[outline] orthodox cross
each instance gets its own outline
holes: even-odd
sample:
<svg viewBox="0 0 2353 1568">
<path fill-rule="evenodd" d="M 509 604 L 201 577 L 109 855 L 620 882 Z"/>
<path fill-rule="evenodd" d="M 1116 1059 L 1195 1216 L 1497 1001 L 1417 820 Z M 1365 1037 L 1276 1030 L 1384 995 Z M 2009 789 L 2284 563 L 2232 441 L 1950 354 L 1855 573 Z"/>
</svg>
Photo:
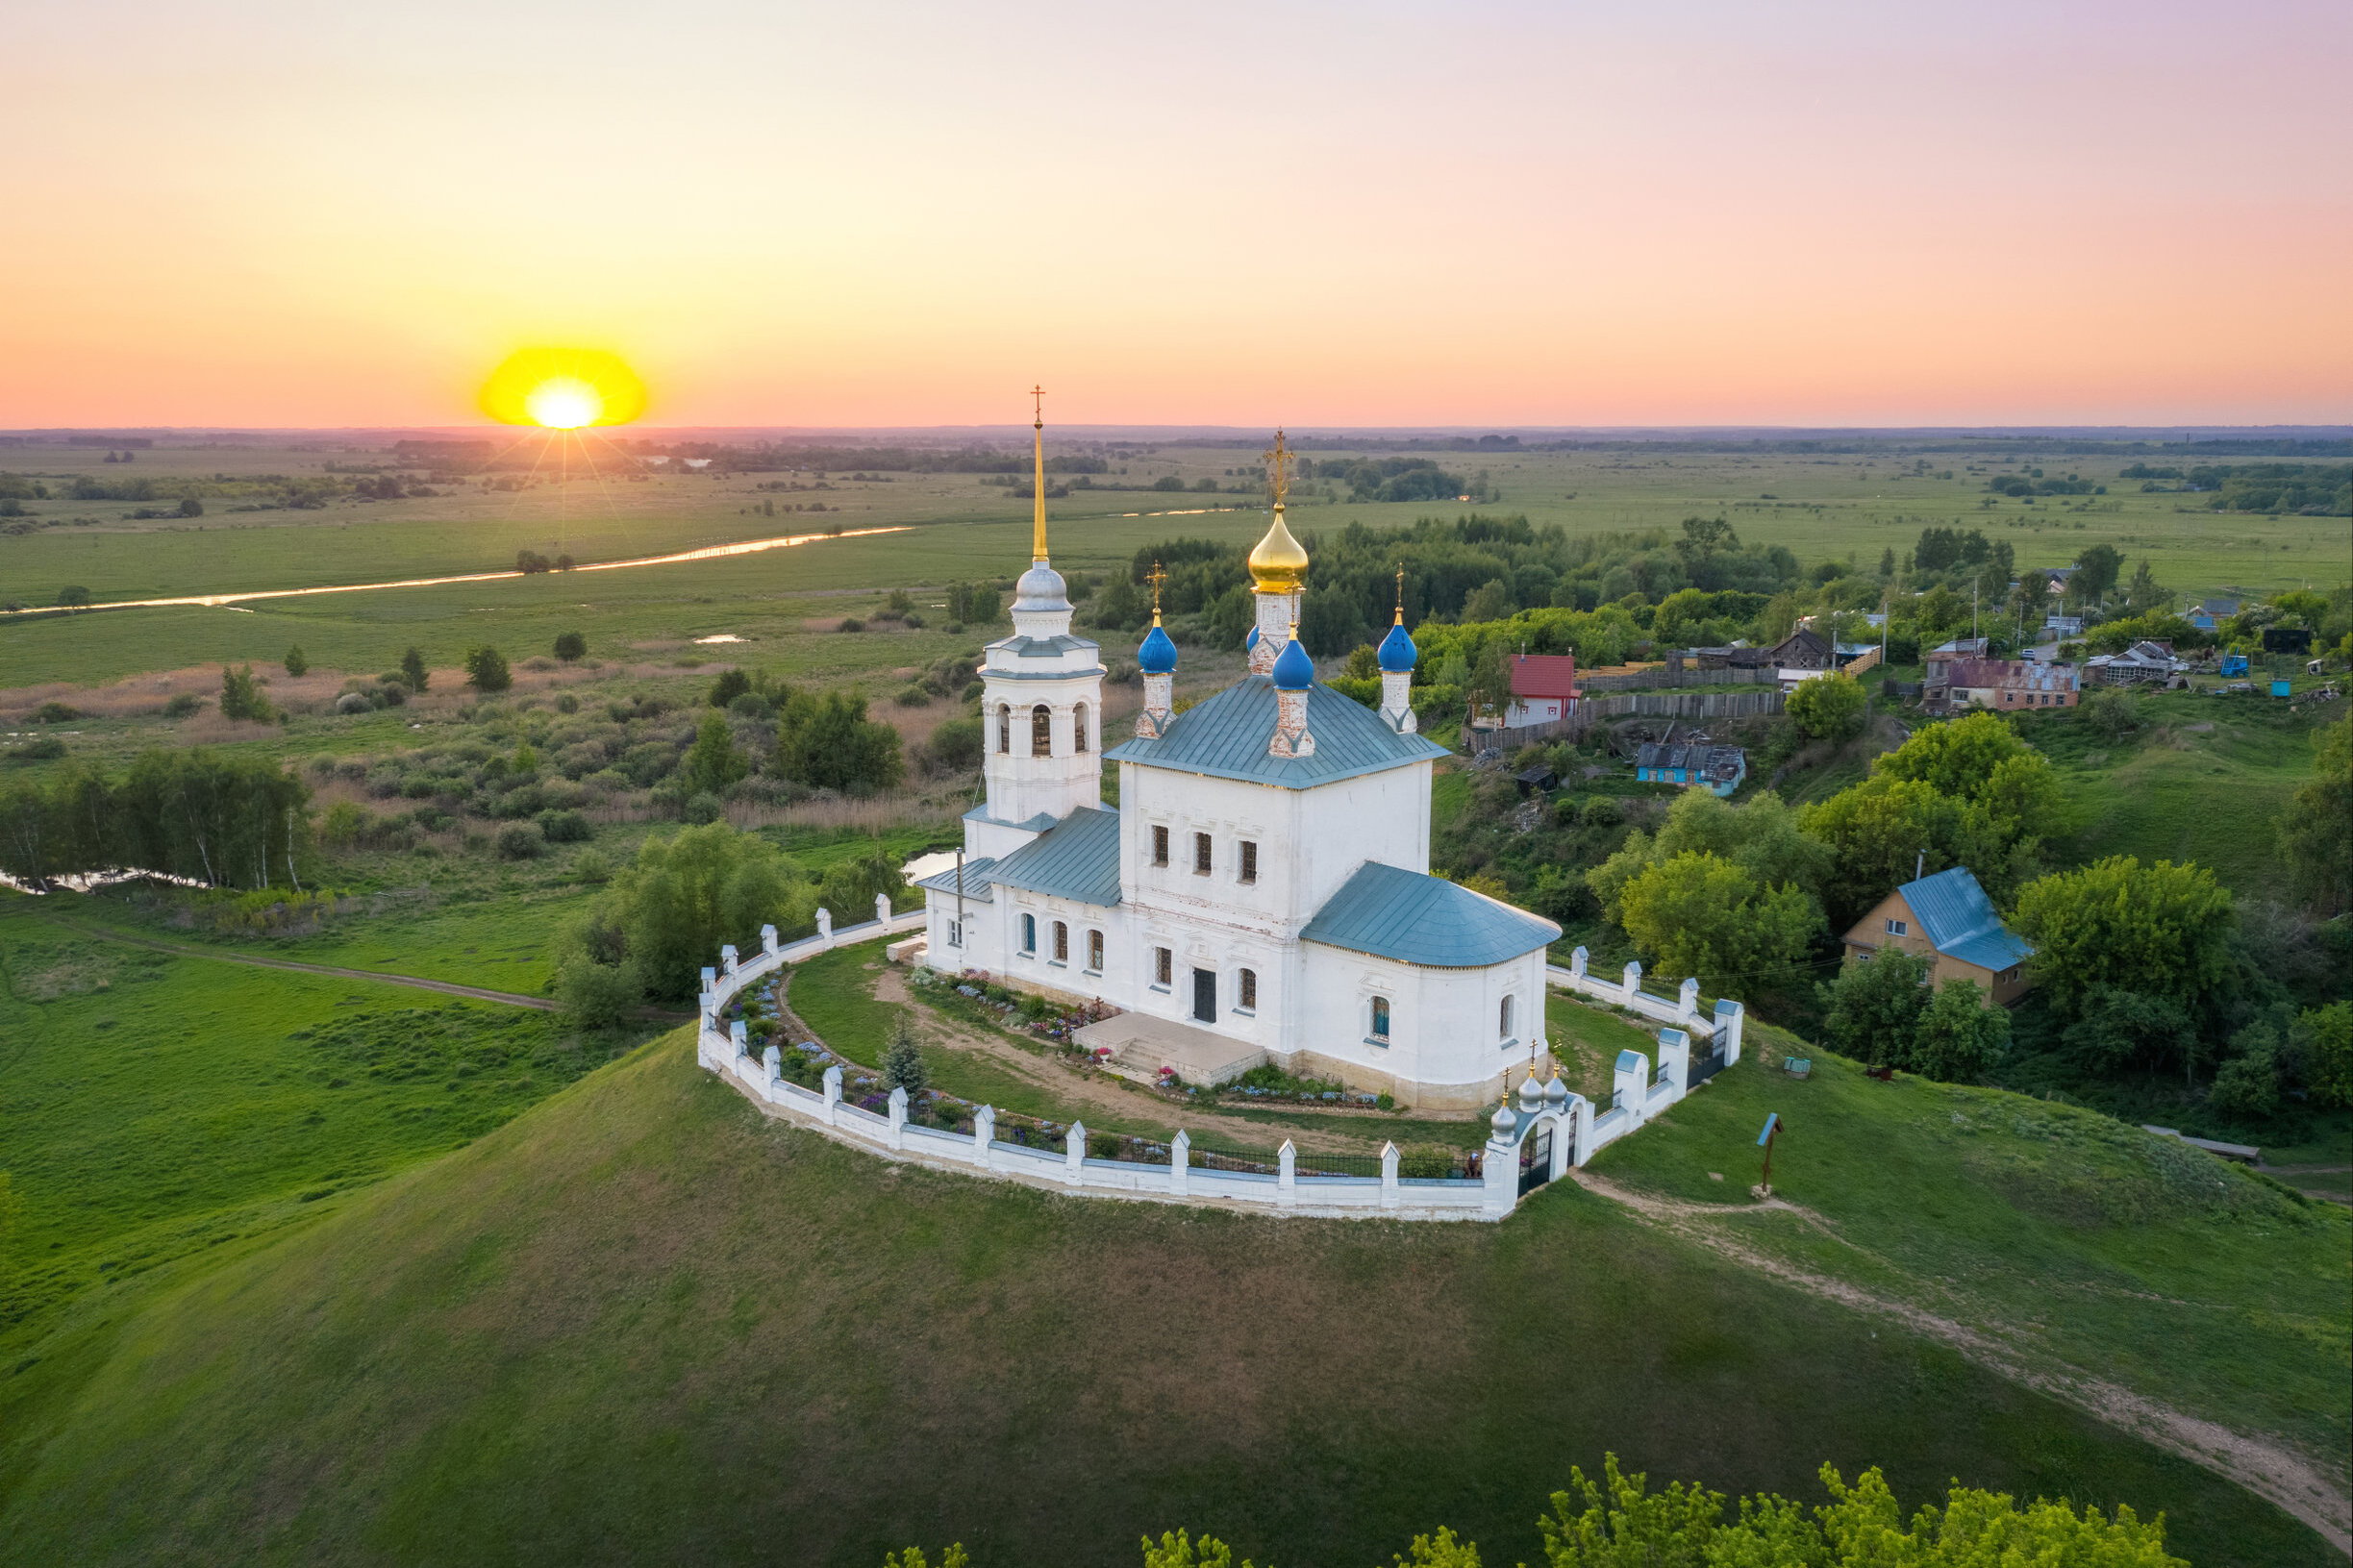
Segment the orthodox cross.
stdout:
<svg viewBox="0 0 2353 1568">
<path fill-rule="evenodd" d="M 1397 587 L 1396 594 L 1396 610 L 1399 625 L 1402 621 L 1402 607 L 1404 571 L 1402 564 L 1395 575 Z"/>
<path fill-rule="evenodd" d="M 1162 585 L 1167 575 L 1163 568 L 1161 562 L 1156 559 L 1152 571 L 1146 576 L 1153 588 L 1154 596 L 1153 608 L 1156 623 L 1161 611 L 1161 597 Z"/>
<path fill-rule="evenodd" d="M 1033 385 L 1035 428 L 1042 431 L 1042 389 L 1040 386 Z"/>
<path fill-rule="evenodd" d="M 1283 506 L 1288 492 L 1289 479 L 1285 465 L 1294 460 L 1294 453 L 1287 447 L 1283 431 L 1279 427 L 1275 445 L 1263 456 L 1268 466 L 1274 504 L 1278 508 Z"/>
</svg>

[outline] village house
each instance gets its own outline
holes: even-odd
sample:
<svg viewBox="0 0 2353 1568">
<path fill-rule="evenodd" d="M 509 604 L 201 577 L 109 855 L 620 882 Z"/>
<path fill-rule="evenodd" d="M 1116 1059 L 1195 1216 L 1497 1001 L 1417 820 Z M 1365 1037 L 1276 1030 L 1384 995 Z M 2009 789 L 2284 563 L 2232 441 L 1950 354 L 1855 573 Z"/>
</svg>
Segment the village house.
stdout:
<svg viewBox="0 0 2353 1568">
<path fill-rule="evenodd" d="M 1745 778 L 1745 756 L 1743 748 L 1714 744 L 1703 738 L 1678 742 L 1675 735 L 1672 723 L 1663 740 L 1640 745 L 1637 759 L 1637 780 L 1643 782 L 1666 783 L 1689 787 L 1704 787 L 1725 798 L 1736 792 Z"/>
<path fill-rule="evenodd" d="M 2143 638 L 2120 653 L 2095 656 L 2086 661 L 2085 669 L 2088 679 L 2106 684 L 2171 684 L 2179 668 L 2170 641 Z"/>
<path fill-rule="evenodd" d="M 1844 950 L 1850 960 L 1866 961 L 1888 947 L 1935 957 L 1931 983 L 1964 977 L 1987 991 L 1993 1002 L 2008 1006 L 2031 987 L 2022 967 L 2034 949 L 2006 928 L 1974 876 L 1965 867 L 1955 867 L 1898 886 L 1844 933 Z"/>
<path fill-rule="evenodd" d="M 1931 712 L 1949 713 L 1979 707 L 2000 710 L 2076 706 L 2080 696 L 2080 673 L 2074 666 L 2062 663 L 2043 664 L 2029 660 L 1963 658 L 1930 665 L 1930 683 L 1923 688 L 1923 706 Z"/>
<path fill-rule="evenodd" d="M 1506 729 L 1558 721 L 1569 717 L 1580 692 L 1576 684 L 1574 656 L 1522 655 L 1515 656 L 1511 668 L 1511 701 L 1503 721 Z"/>
</svg>

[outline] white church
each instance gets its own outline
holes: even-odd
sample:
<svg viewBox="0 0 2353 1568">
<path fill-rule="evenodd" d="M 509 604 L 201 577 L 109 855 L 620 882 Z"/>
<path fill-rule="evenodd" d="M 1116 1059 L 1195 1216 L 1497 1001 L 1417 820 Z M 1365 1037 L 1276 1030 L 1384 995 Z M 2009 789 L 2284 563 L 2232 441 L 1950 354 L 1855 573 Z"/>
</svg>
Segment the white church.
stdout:
<svg viewBox="0 0 2353 1568">
<path fill-rule="evenodd" d="M 1432 781 L 1442 749 L 1418 734 L 1407 689 L 1417 654 L 1399 618 L 1379 649 L 1384 696 L 1378 712 L 1318 683 L 1296 631 L 1308 557 L 1284 521 L 1284 448 L 1277 437 L 1273 523 L 1248 559 L 1257 600 L 1247 676 L 1178 715 L 1171 707 L 1178 650 L 1155 619 L 1138 653 L 1145 695 L 1135 736 L 1107 755 L 1119 765 L 1118 808 L 1101 804 L 1103 667 L 1098 645 L 1073 635 L 1065 584 L 1048 560 L 1040 418 L 1032 565 L 1016 585 L 1012 635 L 986 649 L 986 802 L 966 814 L 961 865 L 926 878 L 926 963 L 941 972 L 981 971 L 1010 986 L 1122 1009 L 1082 1034 L 1132 1072 L 1173 1068 L 1189 1082 L 1220 1082 L 1262 1062 L 1435 1109 L 1494 1103 L 1511 1074 L 1549 1069 L 1544 1043 L 1545 953 L 1557 925 L 1428 873 Z"/>
</svg>

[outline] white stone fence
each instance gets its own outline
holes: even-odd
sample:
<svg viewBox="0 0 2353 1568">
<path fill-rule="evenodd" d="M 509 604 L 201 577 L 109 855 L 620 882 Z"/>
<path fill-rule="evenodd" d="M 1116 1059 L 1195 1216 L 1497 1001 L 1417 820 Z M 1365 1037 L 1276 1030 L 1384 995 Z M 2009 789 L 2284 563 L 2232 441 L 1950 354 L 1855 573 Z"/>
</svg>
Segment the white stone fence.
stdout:
<svg viewBox="0 0 2353 1568">
<path fill-rule="evenodd" d="M 1721 1066 L 1730 1066 L 1740 1059 L 1745 1009 L 1736 1001 L 1721 998 L 1715 1003 L 1713 1019 L 1702 1015 L 1698 1008 L 1698 981 L 1686 978 L 1673 1001 L 1641 991 L 1642 969 L 1639 961 L 1627 962 L 1616 984 L 1588 975 L 1588 951 L 1581 946 L 1573 951 L 1569 967 L 1546 964 L 1546 978 L 1549 984 L 1624 1008 L 1708 1042 L 1709 1050 L 1721 1053 Z"/>
<path fill-rule="evenodd" d="M 773 927 L 763 928 L 763 952 L 747 960 L 726 946 L 719 966 L 703 970 L 697 1031 L 697 1062 L 782 1118 L 883 1157 L 1091 1196 L 1235 1207 L 1274 1214 L 1432 1220 L 1501 1220 L 1514 1208 L 1522 1191 L 1560 1178 L 1684 1096 L 1690 1088 L 1690 1036 L 1680 1028 L 1661 1031 L 1657 1078 L 1640 1053 L 1622 1051 L 1615 1068 L 1614 1105 L 1597 1116 L 1590 1103 L 1562 1084 L 1528 1082 L 1492 1117 L 1477 1179 L 1401 1178 L 1399 1150 L 1392 1141 L 1383 1148 L 1381 1177 L 1298 1175 L 1295 1145 L 1285 1140 L 1272 1175 L 1191 1166 L 1189 1134 L 1178 1132 L 1165 1165 L 1089 1157 L 1086 1127 L 1072 1124 L 1060 1153 L 996 1139 L 994 1108 L 979 1107 L 971 1132 L 942 1131 L 910 1122 L 905 1088 L 892 1088 L 884 1115 L 844 1101 L 842 1066 L 828 1066 L 819 1090 L 806 1089 L 784 1077 L 781 1047 L 770 1043 L 756 1059 L 743 1022 L 719 1022 L 736 996 L 767 974 L 833 949 L 922 928 L 927 916 L 921 908 L 897 915 L 878 897 L 876 920 L 835 932 L 829 910 L 818 910 L 818 935 L 780 947 Z M 1731 1009 L 1731 1040 L 1737 1053 L 1739 1004 L 1718 1003 L 1718 1020 Z M 1543 1149 L 1542 1170 L 1522 1170 L 1523 1152 Z"/>
</svg>

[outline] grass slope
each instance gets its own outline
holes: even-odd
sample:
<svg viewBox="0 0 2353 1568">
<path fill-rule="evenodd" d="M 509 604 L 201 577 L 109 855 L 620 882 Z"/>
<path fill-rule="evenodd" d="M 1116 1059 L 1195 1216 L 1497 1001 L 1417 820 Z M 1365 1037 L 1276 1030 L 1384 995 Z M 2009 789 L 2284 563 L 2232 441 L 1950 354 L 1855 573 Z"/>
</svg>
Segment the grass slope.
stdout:
<svg viewBox="0 0 2353 1568">
<path fill-rule="evenodd" d="M 1608 1448 L 1653 1471 L 1812 1495 L 1814 1464 L 1883 1462 L 1909 1500 L 1964 1481 L 2166 1510 L 2175 1546 L 2202 1565 L 2329 1561 L 2314 1537 L 2243 1493 L 1921 1343 L 1865 1327 L 1629 1222 L 1605 1201 L 1566 1186 L 1540 1196 L 1504 1227 L 1286 1221 L 1083 1200 L 891 1165 L 771 1122 L 694 1065 L 683 1033 L 593 1076 L 464 1150 L 370 1190 L 309 1230 L 185 1282 L 132 1318 L 0 1506 L 0 1561 L 658 1561 L 757 1558 L 871 1567 L 890 1546 L 963 1537 L 980 1563 L 1132 1563 L 1139 1532 L 1183 1522 L 1287 1564 L 1373 1561 L 1441 1520 L 1474 1532 L 1496 1561 L 1531 1557 L 1540 1496 Z"/>
<path fill-rule="evenodd" d="M 2085 1109 L 1996 1090 L 1931 1083 L 1906 1075 L 1882 1084 L 1855 1065 L 1752 1024 L 1748 1055 L 1657 1126 L 1601 1152 L 1592 1168 L 1638 1188 L 1698 1202 L 1735 1203 L 1759 1173 L 1758 1132 L 1768 1109 L 1785 1118 L 1772 1167 L 1775 1193 L 1822 1216 L 1827 1230 L 1780 1214 L 1742 1217 L 1739 1235 L 1821 1272 L 1982 1329 L 2042 1366 L 2108 1381 L 2243 1432 L 2276 1432 L 2341 1484 L 2353 1478 L 2353 1218 L 2332 1205 L 2301 1202 L 2244 1169 Z M 1812 1056 L 1811 1076 L 1797 1081 L 1779 1069 L 1788 1053 Z"/>
</svg>

